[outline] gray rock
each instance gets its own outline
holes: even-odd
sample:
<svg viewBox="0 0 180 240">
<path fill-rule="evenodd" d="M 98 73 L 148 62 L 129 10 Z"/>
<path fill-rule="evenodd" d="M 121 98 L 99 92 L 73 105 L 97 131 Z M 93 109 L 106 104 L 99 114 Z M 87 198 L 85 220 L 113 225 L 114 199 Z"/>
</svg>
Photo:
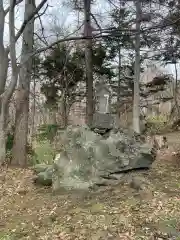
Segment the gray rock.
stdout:
<svg viewBox="0 0 180 240">
<path fill-rule="evenodd" d="M 53 166 L 49 165 L 48 164 L 44 171 L 39 172 L 34 179 L 34 183 L 38 185 L 47 186 L 51 186 L 52 184 L 52 179 L 53 173 L 54 169 L 53 171 Z"/>
<path fill-rule="evenodd" d="M 145 182 L 143 178 L 137 177 L 133 177 L 130 182 L 130 187 L 138 191 L 139 190 L 143 190 L 144 188 L 144 184 Z"/>
<path fill-rule="evenodd" d="M 34 173 L 38 174 L 38 173 L 46 171 L 47 169 L 51 167 L 51 165 L 45 164 L 38 164 L 34 165 L 32 169 L 34 172 Z"/>
<path fill-rule="evenodd" d="M 94 113 L 93 117 L 92 128 L 103 129 L 112 129 L 114 125 L 114 119 L 112 115 L 108 113 L 101 113 L 97 112 L 95 113 Z"/>
<path fill-rule="evenodd" d="M 114 174 L 127 172 L 134 169 L 149 168 L 155 159 L 155 155 L 153 152 L 153 147 L 144 143 L 139 136 L 126 130 L 117 129 L 110 132 L 110 136 L 106 139 L 95 133 L 86 127 L 68 127 L 67 130 L 60 134 L 58 141 L 61 151 L 55 158 L 53 168 L 53 177 L 52 181 L 53 185 L 53 190 L 57 191 L 63 187 L 67 189 L 86 189 L 96 184 L 103 182 L 103 179 L 112 179 Z"/>
</svg>

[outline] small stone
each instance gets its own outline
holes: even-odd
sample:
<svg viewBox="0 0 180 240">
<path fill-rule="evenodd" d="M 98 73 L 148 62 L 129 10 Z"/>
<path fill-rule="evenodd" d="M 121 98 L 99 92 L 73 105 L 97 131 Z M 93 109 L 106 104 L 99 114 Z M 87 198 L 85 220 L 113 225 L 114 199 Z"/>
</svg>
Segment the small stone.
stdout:
<svg viewBox="0 0 180 240">
<path fill-rule="evenodd" d="M 21 188 L 17 190 L 17 193 L 21 195 L 26 195 L 28 192 L 28 190 L 24 188 Z"/>
<path fill-rule="evenodd" d="M 130 183 L 130 187 L 138 191 L 141 190 L 145 189 L 144 188 L 143 183 L 144 185 L 144 179 L 137 177 L 133 177 Z"/>
</svg>

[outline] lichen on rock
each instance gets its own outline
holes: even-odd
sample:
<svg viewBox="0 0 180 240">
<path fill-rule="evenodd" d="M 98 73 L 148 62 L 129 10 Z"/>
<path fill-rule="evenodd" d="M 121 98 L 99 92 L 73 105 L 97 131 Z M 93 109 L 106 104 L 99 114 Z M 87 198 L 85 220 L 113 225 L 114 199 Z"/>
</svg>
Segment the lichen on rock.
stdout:
<svg viewBox="0 0 180 240">
<path fill-rule="evenodd" d="M 61 147 L 61 151 L 55 158 L 53 166 L 53 190 L 57 190 L 62 187 L 67 188 L 71 188 L 86 189 L 102 181 L 103 178 L 110 178 L 115 173 L 122 173 L 129 170 L 144 168 L 149 168 L 154 160 L 154 156 L 152 153 L 153 146 L 146 144 L 132 132 L 127 132 L 127 130 L 118 129 L 111 131 L 109 136 L 106 140 L 100 135 L 90 130 L 87 126 L 83 127 L 74 127 L 70 126 L 64 132 L 59 134 L 57 144 L 59 143 Z"/>
</svg>

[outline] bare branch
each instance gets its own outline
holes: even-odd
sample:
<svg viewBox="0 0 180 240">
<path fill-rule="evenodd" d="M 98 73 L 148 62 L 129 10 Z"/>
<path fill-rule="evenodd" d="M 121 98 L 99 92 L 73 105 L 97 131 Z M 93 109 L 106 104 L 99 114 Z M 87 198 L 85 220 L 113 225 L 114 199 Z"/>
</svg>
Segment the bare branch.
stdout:
<svg viewBox="0 0 180 240">
<path fill-rule="evenodd" d="M 126 75 L 123 73 L 122 72 L 123 77 L 129 79 L 129 80 L 133 80 L 134 78 L 134 76 L 130 76 Z"/>
<path fill-rule="evenodd" d="M 83 40 L 92 39 L 96 38 L 96 39 L 100 38 L 104 38 L 108 37 L 108 35 L 97 35 L 98 36 L 94 36 L 86 37 L 85 36 L 77 37 L 76 36 L 70 37 L 68 36 L 62 39 L 60 39 L 54 42 L 48 46 L 47 47 L 43 47 L 39 49 L 33 53 L 32 54 L 31 56 L 33 56 L 40 53 L 45 51 L 51 48 L 60 43 L 74 41 Z M 109 37 L 110 36 L 112 35 L 109 35 Z"/>
<path fill-rule="evenodd" d="M 135 29 L 128 29 L 118 30 L 118 32 L 113 32 L 113 34 L 112 35 L 112 30 L 115 28 L 109 28 L 109 31 L 102 29 L 103 33 L 107 33 L 105 34 L 97 33 L 96 35 L 90 36 L 82 36 L 76 37 L 78 36 L 72 36 L 74 33 L 69 34 L 69 35 L 62 39 L 60 39 L 54 42 L 48 46 L 43 47 L 37 50 L 28 56 L 26 61 L 27 61 L 29 57 L 33 57 L 35 55 L 48 50 L 48 49 L 52 48 L 56 45 L 60 43 L 71 41 L 80 41 L 90 39 L 106 38 L 109 37 L 119 37 L 122 33 L 123 32 L 127 32 L 128 34 L 135 35 Z M 166 25 L 168 24 L 158 24 L 152 27 L 149 27 L 143 30 L 141 30 L 141 33 L 148 32 L 146 31 L 151 31 L 155 29 L 157 30 L 158 29 L 162 30 L 162 28 L 165 28 L 169 26 L 172 26 L 172 24 Z M 76 29 L 75 33 L 77 31 Z"/>
<path fill-rule="evenodd" d="M 16 3 L 16 1 L 14 0 L 10 0 L 9 18 L 9 31 L 10 47 L 9 45 L 10 53 L 10 57 L 11 61 L 12 71 L 11 81 L 7 89 L 4 93 L 4 99 L 3 99 L 6 104 L 8 100 L 9 100 L 12 95 L 17 83 L 18 73 L 18 69 L 16 61 L 16 48 L 15 31 L 14 10 Z"/>
<path fill-rule="evenodd" d="M 48 5 L 47 5 L 43 12 L 42 12 L 40 15 L 38 11 L 37 16 L 38 14 L 37 18 L 39 18 L 40 24 L 41 26 L 42 36 L 44 40 L 41 40 L 46 44 L 44 45 L 48 45 L 48 43 L 45 37 L 44 33 L 44 29 L 43 24 L 41 18 L 42 15 L 44 15 L 48 7 Z"/>
<path fill-rule="evenodd" d="M 40 35 L 34 32 L 34 35 L 38 37 L 36 38 L 39 39 L 44 45 L 48 46 L 47 40 L 45 39 L 44 41 L 44 36 L 42 39 L 41 36 L 38 36 Z"/>
<path fill-rule="evenodd" d="M 9 17 L 9 30 L 10 46 L 10 54 L 12 69 L 13 74 L 11 75 L 13 75 L 15 71 L 17 66 L 16 63 L 16 56 L 15 39 L 15 31 L 14 14 L 14 9 L 16 1 L 14 0 L 9 0 L 11 1 Z"/>
<path fill-rule="evenodd" d="M 95 14 L 90 13 L 90 14 L 95 22 L 97 26 L 98 27 L 100 32 L 102 33 L 102 29 L 97 20 L 95 16 L 93 15 Z"/>
<path fill-rule="evenodd" d="M 0 0 L 0 51 L 2 52 L 4 49 L 4 43 L 3 39 L 4 35 L 4 29 L 5 19 L 5 15 L 3 5 L 3 0 Z"/>
<path fill-rule="evenodd" d="M 10 5 L 6 10 L 5 8 L 4 14 L 5 12 L 5 16 L 6 16 L 10 9 Z M 23 0 L 17 0 L 15 4 L 16 5 L 20 4 Z"/>
<path fill-rule="evenodd" d="M 68 36 L 62 39 L 60 39 L 54 42 L 48 46 L 46 47 L 41 48 L 34 52 L 32 55 L 33 56 L 37 54 L 47 50 L 60 43 L 66 42 L 79 40 L 83 40 L 92 39 L 92 37 L 79 37 L 73 36 L 75 37 L 69 37 L 68 39 Z M 102 36 L 99 36 L 100 39 Z"/>
<path fill-rule="evenodd" d="M 15 40 L 17 41 L 22 34 L 28 22 L 31 21 L 34 16 L 38 13 L 47 1 L 48 0 L 42 0 L 40 4 L 36 7 L 35 11 L 27 18 L 29 19 L 25 19 L 17 34 L 16 35 Z"/>
<path fill-rule="evenodd" d="M 42 13 L 36 13 L 39 15 L 34 19 L 39 18 L 43 15 L 44 15 L 49 6 L 48 3 L 47 5 Z"/>
</svg>

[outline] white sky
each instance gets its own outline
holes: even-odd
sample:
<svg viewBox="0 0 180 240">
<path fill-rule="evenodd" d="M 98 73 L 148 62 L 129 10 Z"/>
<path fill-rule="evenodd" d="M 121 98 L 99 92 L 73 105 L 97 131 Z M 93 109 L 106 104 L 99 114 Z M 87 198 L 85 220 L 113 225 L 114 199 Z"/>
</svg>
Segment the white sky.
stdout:
<svg viewBox="0 0 180 240">
<path fill-rule="evenodd" d="M 74 12 L 74 14 L 71 9 L 66 6 L 63 6 L 63 2 L 65 2 L 65 0 L 48 0 L 49 7 L 47 11 L 46 10 L 46 15 L 42 17 L 42 20 L 45 30 L 44 32 L 46 36 L 49 36 L 49 40 L 52 41 L 54 37 L 55 33 L 55 25 L 59 27 L 59 28 L 63 28 L 68 29 L 68 32 L 73 32 L 76 28 L 78 25 L 78 14 Z M 104 0 L 99 0 L 97 4 L 92 10 L 96 12 L 96 17 L 101 25 L 102 24 L 109 21 L 107 13 L 110 9 L 109 10 L 109 6 L 107 3 L 105 4 Z M 19 29 L 23 20 L 24 3 L 21 3 L 16 9 L 16 28 Z M 175 75 L 174 66 L 175 65 L 169 64 L 164 68 L 169 72 L 169 73 Z M 8 17 L 6 20 L 5 33 L 4 40 L 7 45 L 8 43 L 8 34 Z M 21 37 L 17 43 L 17 56 L 21 55 L 20 54 L 21 44 Z M 177 65 L 178 71 L 178 76 L 180 76 L 180 66 L 179 64 Z M 38 30 L 39 28 L 39 21 L 36 21 L 36 24 Z M 39 4 L 41 0 L 36 0 L 36 4 L 38 5 Z M 6 4 L 9 0 L 5 0 L 4 3 Z M 79 19 L 81 20 L 81 16 Z"/>
</svg>

